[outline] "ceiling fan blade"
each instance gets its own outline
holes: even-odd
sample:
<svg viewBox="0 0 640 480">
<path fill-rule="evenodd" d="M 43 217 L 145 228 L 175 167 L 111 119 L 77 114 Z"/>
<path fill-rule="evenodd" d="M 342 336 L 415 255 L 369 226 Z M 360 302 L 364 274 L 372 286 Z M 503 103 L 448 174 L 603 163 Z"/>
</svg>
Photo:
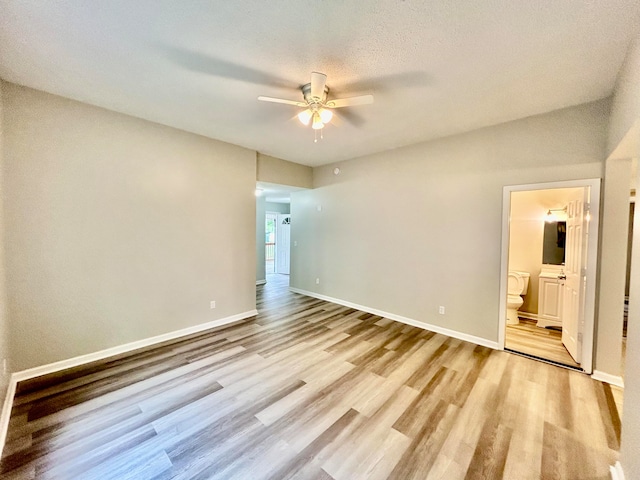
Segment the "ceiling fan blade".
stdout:
<svg viewBox="0 0 640 480">
<path fill-rule="evenodd" d="M 258 100 L 268 102 L 285 104 L 292 105 L 300 107 L 307 107 L 307 104 L 303 102 L 290 100 L 271 97 L 264 96 L 260 96 L 259 95 Z"/>
<path fill-rule="evenodd" d="M 363 95 L 361 96 L 331 100 L 326 103 L 326 107 L 331 108 L 338 108 L 352 106 L 360 105 L 364 105 L 373 103 L 373 95 Z"/>
<path fill-rule="evenodd" d="M 311 86 L 310 93 L 311 97 L 315 97 L 321 100 L 324 98 L 324 90 L 325 90 L 327 75 L 317 72 L 311 72 Z"/>
<path fill-rule="evenodd" d="M 169 59 L 175 63 L 192 71 L 213 75 L 217 77 L 241 81 L 254 84 L 290 89 L 299 91 L 298 83 L 280 77 L 271 73 L 228 61 L 193 50 L 165 46 L 164 48 Z"/>
</svg>

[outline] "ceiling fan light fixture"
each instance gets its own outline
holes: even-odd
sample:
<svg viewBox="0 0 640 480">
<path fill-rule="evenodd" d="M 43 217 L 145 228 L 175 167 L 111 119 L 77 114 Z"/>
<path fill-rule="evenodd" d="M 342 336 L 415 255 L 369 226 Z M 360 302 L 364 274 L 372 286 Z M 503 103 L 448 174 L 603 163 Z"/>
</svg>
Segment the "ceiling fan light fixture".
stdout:
<svg viewBox="0 0 640 480">
<path fill-rule="evenodd" d="M 323 129 L 324 125 L 320 116 L 316 111 L 313 115 L 313 119 L 312 128 L 315 130 Z"/>
<path fill-rule="evenodd" d="M 317 133 L 320 129 L 320 137 L 322 140 L 322 130 L 333 118 L 333 109 L 337 108 L 350 107 L 369 104 L 373 103 L 373 95 L 369 94 L 343 98 L 333 99 L 328 99 L 329 89 L 326 83 L 327 79 L 327 75 L 319 72 L 311 72 L 311 82 L 300 87 L 303 97 L 303 101 L 278 98 L 266 96 L 258 96 L 259 101 L 291 105 L 302 109 L 297 115 L 300 122 L 307 127 L 310 124 L 315 133 L 314 138 L 317 143 Z"/>
<path fill-rule="evenodd" d="M 324 108 L 320 108 L 319 113 L 320 117 L 323 123 L 326 124 L 330 122 L 333 116 L 333 112 L 331 110 Z"/>
<path fill-rule="evenodd" d="M 298 114 L 297 116 L 300 122 L 304 125 L 309 125 L 311 119 L 313 115 L 313 113 L 310 109 L 306 109 Z"/>
</svg>

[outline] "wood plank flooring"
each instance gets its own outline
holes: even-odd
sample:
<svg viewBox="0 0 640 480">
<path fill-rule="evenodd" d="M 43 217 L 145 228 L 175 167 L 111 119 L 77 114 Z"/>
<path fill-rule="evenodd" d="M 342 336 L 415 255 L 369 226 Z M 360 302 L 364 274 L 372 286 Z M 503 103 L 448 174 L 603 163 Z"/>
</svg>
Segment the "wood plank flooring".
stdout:
<svg viewBox="0 0 640 480">
<path fill-rule="evenodd" d="M 267 285 L 258 288 L 258 317 L 233 325 L 58 374 L 21 383 L 14 403 L 7 442 L 0 465 L 2 479 L 361 479 L 608 479 L 608 468 L 618 457 L 620 423 L 609 388 L 585 375 L 429 332 L 370 314 L 289 292 L 285 277 L 271 276 Z"/>
<path fill-rule="evenodd" d="M 515 325 L 507 325 L 505 340 L 505 348 L 528 354 L 576 368 L 580 368 L 579 364 L 575 362 L 562 342 L 562 331 L 548 328 L 541 328 L 536 326 L 537 321 L 521 318 L 519 324 Z"/>
</svg>

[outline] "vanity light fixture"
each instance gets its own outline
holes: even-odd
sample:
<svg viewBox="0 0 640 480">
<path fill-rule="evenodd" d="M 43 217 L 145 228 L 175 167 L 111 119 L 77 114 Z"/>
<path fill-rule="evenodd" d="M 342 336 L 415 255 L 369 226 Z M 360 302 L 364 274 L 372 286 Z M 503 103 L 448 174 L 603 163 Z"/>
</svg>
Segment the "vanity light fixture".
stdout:
<svg viewBox="0 0 640 480">
<path fill-rule="evenodd" d="M 545 220 L 550 223 L 550 222 L 558 220 L 558 214 L 553 212 L 561 212 L 565 214 L 566 216 L 567 209 L 565 206 L 564 208 L 558 209 L 548 209 Z"/>
</svg>

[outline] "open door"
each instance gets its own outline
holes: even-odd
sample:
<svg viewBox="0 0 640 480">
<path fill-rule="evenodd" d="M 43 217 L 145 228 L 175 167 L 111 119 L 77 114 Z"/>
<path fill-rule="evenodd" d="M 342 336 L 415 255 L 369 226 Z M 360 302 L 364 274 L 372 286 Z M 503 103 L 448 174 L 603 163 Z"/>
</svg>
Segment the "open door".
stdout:
<svg viewBox="0 0 640 480">
<path fill-rule="evenodd" d="M 577 180 L 521 185 L 505 186 L 503 190 L 503 219 L 500 294 L 500 325 L 498 341 L 499 348 L 549 360 L 573 368 L 579 368 L 589 375 L 593 372 L 593 350 L 595 326 L 596 282 L 598 247 L 600 179 Z M 507 324 L 509 270 L 533 272 L 540 268 L 537 280 L 529 285 L 540 289 L 542 270 L 538 265 L 544 266 L 548 278 L 557 282 L 557 296 L 549 299 L 557 301 L 556 312 L 561 312 L 561 318 L 554 319 L 562 324 L 562 334 L 544 336 L 544 342 L 531 341 L 533 337 L 524 337 L 513 331 L 515 327 Z M 565 248 L 564 265 L 552 265 L 547 268 L 542 247 L 540 264 L 536 253 L 529 266 L 516 264 L 520 261 L 519 250 L 514 251 L 514 263 L 510 262 L 512 243 L 511 235 L 520 218 L 523 228 L 521 237 L 523 255 L 527 255 L 535 235 L 541 235 L 544 243 L 542 223 L 553 213 L 550 209 L 563 210 L 562 221 L 566 221 L 564 235 L 555 238 L 559 247 L 562 242 Z M 566 190 L 560 198 L 547 198 L 544 204 L 539 202 L 532 216 L 527 210 L 515 211 L 513 202 L 516 197 L 524 201 L 518 208 L 526 207 L 528 196 L 537 192 Z M 541 224 L 540 230 L 529 234 L 527 228 L 535 224 Z M 553 343 L 553 359 L 546 347 L 546 343 Z M 521 319 L 527 320 L 527 316 L 520 315 Z M 557 234 L 564 233 L 559 228 Z M 529 220 L 536 218 L 534 224 Z M 543 289 L 538 292 L 549 293 Z"/>
<path fill-rule="evenodd" d="M 276 259 L 275 272 L 281 274 L 290 274 L 290 214 L 278 214 L 277 218 L 276 239 Z"/>
<path fill-rule="evenodd" d="M 577 363 L 581 363 L 583 334 L 585 326 L 585 319 L 584 310 L 586 290 L 586 279 L 587 249 L 589 218 L 588 214 L 589 210 L 588 195 L 589 189 L 585 187 L 581 192 L 577 192 L 567 205 L 566 239 L 565 256 L 565 278 L 563 305 L 562 326 L 562 341 L 569 353 Z"/>
</svg>

